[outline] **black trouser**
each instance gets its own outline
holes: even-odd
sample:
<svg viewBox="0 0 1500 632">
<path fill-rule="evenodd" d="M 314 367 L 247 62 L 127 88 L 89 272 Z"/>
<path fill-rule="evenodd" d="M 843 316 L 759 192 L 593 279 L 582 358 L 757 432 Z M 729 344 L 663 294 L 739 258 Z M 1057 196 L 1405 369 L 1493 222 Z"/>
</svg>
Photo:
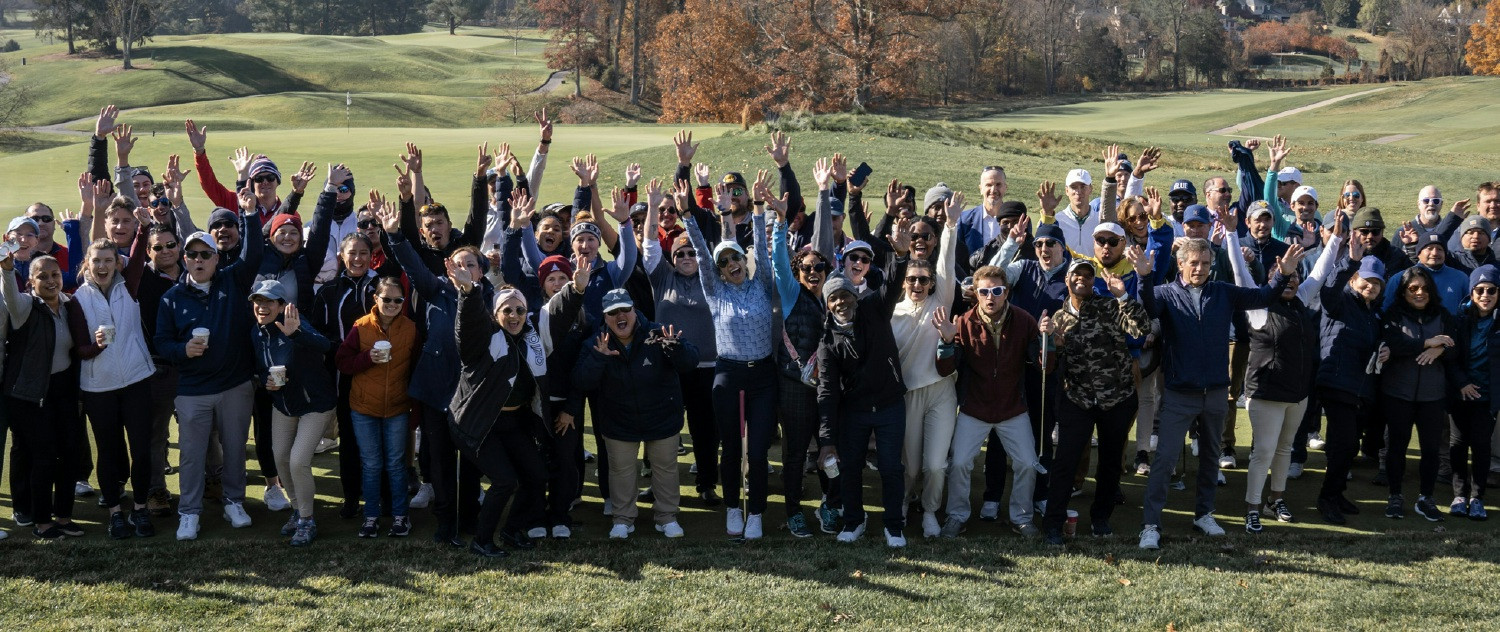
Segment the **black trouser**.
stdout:
<svg viewBox="0 0 1500 632">
<path fill-rule="evenodd" d="M 1498 417 L 1491 412 L 1490 401 L 1457 401 L 1452 404 L 1449 454 L 1452 468 L 1452 484 L 1456 497 L 1483 499 L 1487 481 L 1492 451 L 1492 439 Z M 1472 462 L 1468 457 L 1472 453 Z"/>
<path fill-rule="evenodd" d="M 1108 409 L 1081 407 L 1066 397 L 1058 398 L 1058 423 L 1059 439 L 1053 464 L 1047 477 L 1052 478 L 1043 526 L 1047 528 L 1063 527 L 1075 472 L 1082 458 L 1090 448 L 1090 440 L 1096 428 L 1099 436 L 1095 494 L 1090 510 L 1090 522 L 1095 525 L 1107 524 L 1115 508 L 1115 498 L 1120 486 L 1123 453 L 1137 410 L 1137 396 L 1132 396 Z"/>
<path fill-rule="evenodd" d="M 254 395 L 252 411 L 252 428 L 256 457 L 262 476 L 268 479 L 278 477 L 273 447 L 272 428 L 272 411 L 273 401 L 269 391 L 260 384 L 256 384 L 253 389 Z M 360 465 L 356 462 L 356 477 L 360 472 Z M 348 436 L 352 436 L 352 429 Z M 341 427 L 341 437 L 343 432 Z"/>
<path fill-rule="evenodd" d="M 439 523 L 456 526 L 470 522 L 477 513 L 479 471 L 468 456 L 461 457 L 449 430 L 447 411 L 423 405 L 422 414 L 423 451 L 428 452 L 431 476 L 428 481 L 433 487 L 433 514 Z"/>
<path fill-rule="evenodd" d="M 587 398 L 586 403 L 589 409 L 590 429 L 595 440 L 595 467 L 597 483 L 601 498 L 605 503 L 609 503 L 611 498 L 610 491 L 607 447 L 598 422 L 592 414 L 593 408 L 593 398 Z M 580 475 L 584 476 L 582 463 L 580 463 Z M 582 420 L 577 421 L 581 424 Z"/>
<path fill-rule="evenodd" d="M 805 466 L 809 444 L 817 434 L 819 423 L 817 411 L 817 394 L 815 389 L 804 384 L 799 379 L 795 380 L 781 375 L 779 388 L 780 418 L 783 438 L 782 449 L 783 468 L 782 475 L 783 491 L 788 517 L 801 513 L 804 490 Z M 827 495 L 832 486 L 824 470 L 819 463 L 816 469 L 821 490 Z"/>
<path fill-rule="evenodd" d="M 117 507 L 120 503 L 122 488 L 121 481 L 128 479 L 131 485 L 134 504 L 144 505 L 150 492 L 153 473 L 150 452 L 152 433 L 151 385 L 149 378 L 120 389 L 101 393 L 81 392 L 81 398 L 97 444 L 100 490 L 106 507 Z"/>
<path fill-rule="evenodd" d="M 1360 431 L 1369 406 L 1352 394 L 1343 391 L 1322 388 L 1317 391 L 1326 411 L 1325 453 L 1327 461 L 1326 472 L 1319 494 L 1321 498 L 1335 499 L 1341 497 L 1347 486 L 1347 476 L 1359 448 Z"/>
<path fill-rule="evenodd" d="M 25 447 L 25 430 L 17 426 L 22 420 L 17 418 L 9 406 L 0 406 L 5 411 L 6 425 L 12 434 L 8 450 L 10 463 L 9 478 L 13 513 L 29 514 L 32 506 L 32 496 L 30 488 L 30 475 L 32 460 L 30 450 Z M 5 403 L 10 404 L 8 398 Z"/>
<path fill-rule="evenodd" d="M 538 515 L 536 520 L 528 524 L 545 527 L 566 526 L 571 527 L 570 509 L 573 501 L 579 497 L 581 479 L 577 463 L 582 459 L 582 432 L 579 426 L 582 420 L 574 419 L 574 426 L 560 434 L 554 431 L 551 424 L 543 424 L 547 427 L 534 432 L 536 441 L 542 446 L 547 477 L 545 485 L 546 489 L 545 516 Z M 559 409 L 562 402 L 557 402 Z"/>
<path fill-rule="evenodd" d="M 1414 425 L 1418 434 L 1419 452 L 1419 494 L 1430 498 L 1433 494 L 1438 471 L 1442 426 L 1446 419 L 1444 401 L 1412 402 L 1387 395 L 1382 397 L 1382 406 L 1387 425 L 1389 440 L 1385 463 L 1390 494 L 1401 494 L 1409 444 Z"/>
<path fill-rule="evenodd" d="M 723 450 L 720 462 L 721 489 L 726 505 L 731 508 L 740 506 L 741 488 L 741 416 L 743 411 L 745 437 L 748 442 L 748 485 L 747 514 L 761 515 L 767 506 L 768 482 L 768 454 L 775 430 L 775 407 L 777 403 L 777 369 L 769 359 L 746 363 L 720 358 L 716 364 L 712 394 L 713 405 L 720 439 Z"/>
<path fill-rule="evenodd" d="M 1317 394 L 1314 392 L 1309 394 L 1302 421 L 1294 437 L 1290 462 L 1297 464 L 1305 464 L 1307 460 L 1309 434 L 1318 431 L 1321 426 L 1322 416 L 1322 409 Z"/>
<path fill-rule="evenodd" d="M 335 411 L 338 426 L 339 444 L 338 450 L 341 486 L 344 502 L 358 504 L 362 498 L 362 465 L 349 401 L 352 388 L 352 380 L 344 379 L 339 382 L 339 396 Z M 389 507 L 390 503 L 386 501 L 382 506 Z M 382 486 L 388 487 L 388 482 Z"/>
<path fill-rule="evenodd" d="M 1025 397 L 1028 411 L 1040 411 L 1040 414 L 1028 414 L 1037 446 L 1040 463 L 1050 471 L 1053 467 L 1055 447 L 1052 440 L 1052 429 L 1058 425 L 1058 405 L 1065 397 L 1061 397 L 1060 377 L 1049 376 L 1044 394 L 1042 375 L 1033 364 L 1026 365 Z M 1005 487 L 1006 474 L 1010 471 L 1008 458 L 998 432 L 992 431 L 986 436 L 985 459 L 985 487 L 982 497 L 984 502 L 1002 502 Z M 1050 475 L 1037 477 L 1032 498 L 1041 499 L 1049 497 Z M 1072 486 L 1071 474 L 1067 483 L 1070 490 Z"/>
<path fill-rule="evenodd" d="M 884 525 L 889 531 L 900 534 L 905 525 L 903 505 L 905 494 L 904 469 L 901 463 L 905 425 L 905 400 L 898 400 L 894 403 L 873 411 L 866 407 L 861 410 L 847 410 L 856 406 L 852 402 L 839 412 L 839 428 L 836 440 L 840 469 L 839 484 L 842 488 L 842 498 L 850 501 L 844 509 L 844 531 L 851 531 L 864 522 L 866 517 L 863 500 L 863 475 L 871 436 L 875 439 L 877 468 L 880 478 Z"/>
<path fill-rule="evenodd" d="M 542 490 L 546 476 L 545 466 L 532 434 L 534 425 L 541 422 L 529 409 L 523 408 L 515 411 L 501 412 L 494 426 L 476 451 L 462 444 L 459 450 L 474 460 L 482 474 L 489 478 L 491 484 L 480 507 L 474 533 L 475 540 L 481 543 L 491 543 L 505 508 L 514 493 L 516 500 L 505 523 L 506 532 L 524 531 L 527 524 L 533 523 L 542 511 Z"/>
<path fill-rule="evenodd" d="M 78 443 L 88 443 L 83 419 L 79 413 L 78 392 L 78 371 L 66 370 L 51 375 L 46 397 L 38 404 L 8 397 L 9 414 L 16 430 L 18 447 L 29 453 L 30 514 L 36 524 L 52 523 L 54 519 L 71 520 L 76 474 L 81 469 L 77 462 L 80 453 Z"/>
<path fill-rule="evenodd" d="M 714 412 L 712 394 L 714 368 L 700 367 L 679 376 L 683 395 L 688 429 L 693 445 L 693 455 L 697 470 L 695 477 L 695 487 L 700 494 L 714 489 L 718 483 L 718 455 L 719 437 Z"/>
<path fill-rule="evenodd" d="M 171 421 L 175 413 L 175 398 L 178 381 L 178 372 L 174 367 L 161 360 L 157 365 L 157 370 L 149 380 L 149 392 L 151 400 L 149 416 L 152 424 L 152 428 L 150 464 L 152 476 L 152 489 L 166 491 L 166 471 L 170 441 L 170 431 Z"/>
</svg>

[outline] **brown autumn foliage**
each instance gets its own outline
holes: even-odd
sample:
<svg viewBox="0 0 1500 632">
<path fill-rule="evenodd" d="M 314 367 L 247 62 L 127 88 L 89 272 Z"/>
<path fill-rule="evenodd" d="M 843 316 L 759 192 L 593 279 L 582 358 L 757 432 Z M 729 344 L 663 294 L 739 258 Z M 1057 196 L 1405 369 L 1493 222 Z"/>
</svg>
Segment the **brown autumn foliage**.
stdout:
<svg viewBox="0 0 1500 632">
<path fill-rule="evenodd" d="M 1304 26 L 1285 24 L 1271 21 L 1258 24 L 1245 32 L 1243 39 L 1247 54 L 1253 57 L 1264 56 L 1282 52 L 1302 52 L 1322 55 L 1345 62 L 1358 58 L 1357 50 L 1349 43 L 1334 37 L 1317 34 Z"/>
<path fill-rule="evenodd" d="M 1485 11 L 1486 17 L 1482 22 L 1472 25 L 1465 55 L 1465 61 L 1475 74 L 1500 75 L 1500 0 L 1489 0 Z"/>
<path fill-rule="evenodd" d="M 654 60 L 655 78 L 661 93 L 662 122 L 736 121 L 747 102 L 755 107 L 768 96 L 761 88 L 764 78 L 756 64 L 754 31 L 747 16 L 738 5 L 707 0 L 686 0 L 684 12 L 667 15 L 658 23 L 655 38 L 646 45 L 647 56 Z"/>
</svg>

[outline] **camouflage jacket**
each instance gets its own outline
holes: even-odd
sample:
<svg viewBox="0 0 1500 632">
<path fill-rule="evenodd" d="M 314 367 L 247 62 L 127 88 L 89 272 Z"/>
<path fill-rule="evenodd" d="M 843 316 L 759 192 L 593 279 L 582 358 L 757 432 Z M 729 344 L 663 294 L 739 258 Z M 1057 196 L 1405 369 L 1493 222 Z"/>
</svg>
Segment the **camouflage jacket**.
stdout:
<svg viewBox="0 0 1500 632">
<path fill-rule="evenodd" d="M 1094 295 L 1085 300 L 1075 313 L 1068 304 L 1053 317 L 1055 328 L 1054 339 L 1061 342 L 1056 351 L 1063 375 L 1063 386 L 1067 397 L 1079 407 L 1108 409 L 1130 397 L 1136 389 L 1131 368 L 1135 363 L 1127 346 L 1127 338 L 1139 338 L 1149 331 L 1150 321 L 1144 306 L 1137 300 L 1117 300 L 1112 297 Z"/>
</svg>

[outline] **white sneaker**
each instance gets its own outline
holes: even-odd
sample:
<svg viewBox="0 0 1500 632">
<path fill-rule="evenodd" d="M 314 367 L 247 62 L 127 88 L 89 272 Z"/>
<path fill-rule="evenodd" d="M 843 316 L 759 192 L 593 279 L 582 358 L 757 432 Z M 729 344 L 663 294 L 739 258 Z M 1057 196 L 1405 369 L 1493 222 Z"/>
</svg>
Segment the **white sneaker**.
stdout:
<svg viewBox="0 0 1500 632">
<path fill-rule="evenodd" d="M 605 516 L 612 517 L 614 512 L 614 506 L 612 500 L 605 500 L 603 508 L 603 515 Z"/>
<path fill-rule="evenodd" d="M 762 515 L 758 514 L 750 514 L 745 523 L 743 534 L 744 538 L 748 540 L 754 540 L 763 538 L 763 526 Z"/>
<path fill-rule="evenodd" d="M 1237 462 L 1235 456 L 1231 454 L 1225 454 L 1219 458 L 1219 467 L 1223 469 L 1233 469 L 1237 467 Z"/>
<path fill-rule="evenodd" d="M 282 511 L 290 508 L 290 504 L 281 485 L 277 484 L 267 487 L 263 495 L 263 499 L 268 509 L 272 511 Z"/>
<path fill-rule="evenodd" d="M 1139 536 L 1138 548 L 1149 550 L 1156 550 L 1160 549 L 1160 533 L 1157 525 L 1145 525 Z"/>
<path fill-rule="evenodd" d="M 1197 457 L 1199 454 L 1199 448 L 1198 441 L 1196 438 L 1191 440 L 1190 445 L 1190 451 L 1192 456 Z"/>
<path fill-rule="evenodd" d="M 1304 465 L 1300 463 L 1291 463 L 1289 466 L 1287 475 L 1289 479 L 1298 479 L 1304 474 Z"/>
<path fill-rule="evenodd" d="M 544 527 L 536 527 L 528 530 L 527 535 L 529 538 L 536 539 L 541 539 L 547 537 L 547 529 Z"/>
<path fill-rule="evenodd" d="M 565 525 L 559 525 L 552 527 L 551 534 L 554 539 L 569 539 L 571 536 L 571 529 Z"/>
<path fill-rule="evenodd" d="M 339 444 L 337 440 L 325 438 L 321 438 L 314 450 L 315 454 L 320 454 L 328 451 L 337 448 Z"/>
<path fill-rule="evenodd" d="M 887 546 L 891 548 L 902 548 L 906 546 L 906 539 L 903 534 L 893 532 L 889 529 L 884 530 Z"/>
<path fill-rule="evenodd" d="M 628 538 L 628 535 L 634 531 L 634 526 L 623 524 L 614 524 L 609 533 L 608 538 L 614 540 L 623 540 Z"/>
<path fill-rule="evenodd" d="M 412 496 L 408 503 L 409 507 L 415 509 L 423 509 L 429 507 L 434 494 L 432 485 L 429 483 L 422 483 L 419 488 L 418 492 Z"/>
<path fill-rule="evenodd" d="M 1326 446 L 1326 441 L 1321 436 L 1320 432 L 1311 432 L 1308 436 L 1307 448 L 1313 450 L 1323 450 Z"/>
<path fill-rule="evenodd" d="M 745 535 L 745 522 L 743 512 L 740 508 L 729 508 L 726 513 L 726 532 L 729 536 L 738 537 Z"/>
<path fill-rule="evenodd" d="M 180 541 L 197 539 L 199 531 L 199 516 L 195 514 L 194 515 L 180 514 L 179 519 L 179 525 L 176 536 L 176 539 Z"/>
<path fill-rule="evenodd" d="M 990 521 L 998 520 L 998 515 L 1001 503 L 993 501 L 987 501 L 983 503 L 979 516 L 981 520 Z"/>
<path fill-rule="evenodd" d="M 664 534 L 668 538 L 679 538 L 685 535 L 684 531 L 678 522 L 674 521 L 663 525 L 656 525 L 656 530 Z"/>
<path fill-rule="evenodd" d="M 1211 513 L 1205 515 L 1193 521 L 1194 528 L 1206 535 L 1213 537 L 1217 537 L 1224 536 L 1226 532 L 1216 521 Z"/>
<path fill-rule="evenodd" d="M 230 522 L 233 528 L 243 528 L 251 526 L 252 522 L 241 503 L 227 503 L 224 507 L 224 518 Z"/>
<path fill-rule="evenodd" d="M 926 538 L 931 538 L 939 536 L 941 532 L 941 526 L 934 512 L 923 512 L 922 521 L 923 536 Z"/>
<path fill-rule="evenodd" d="M 4 539 L 8 538 L 8 533 L 2 530 L 0 530 L 0 540 L 4 540 Z"/>
<path fill-rule="evenodd" d="M 836 540 L 843 543 L 853 543 L 861 537 L 865 530 L 865 523 L 861 523 L 852 530 L 846 530 L 842 531 L 837 535 Z"/>
</svg>

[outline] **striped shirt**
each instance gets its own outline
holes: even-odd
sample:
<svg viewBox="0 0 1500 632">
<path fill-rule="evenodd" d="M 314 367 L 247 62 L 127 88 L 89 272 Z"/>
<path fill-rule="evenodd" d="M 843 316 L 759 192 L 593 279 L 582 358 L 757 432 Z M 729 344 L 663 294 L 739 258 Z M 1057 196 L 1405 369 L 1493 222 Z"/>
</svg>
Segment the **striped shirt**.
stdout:
<svg viewBox="0 0 1500 632">
<path fill-rule="evenodd" d="M 772 323 L 773 313 L 771 301 L 772 267 L 765 241 L 766 228 L 764 214 L 754 214 L 753 219 L 754 254 L 756 258 L 755 274 L 737 286 L 724 281 L 718 274 L 712 252 L 693 217 L 684 217 L 689 237 L 697 253 L 700 272 L 698 276 L 712 314 L 718 357 L 743 362 L 763 360 L 772 354 Z"/>
</svg>

